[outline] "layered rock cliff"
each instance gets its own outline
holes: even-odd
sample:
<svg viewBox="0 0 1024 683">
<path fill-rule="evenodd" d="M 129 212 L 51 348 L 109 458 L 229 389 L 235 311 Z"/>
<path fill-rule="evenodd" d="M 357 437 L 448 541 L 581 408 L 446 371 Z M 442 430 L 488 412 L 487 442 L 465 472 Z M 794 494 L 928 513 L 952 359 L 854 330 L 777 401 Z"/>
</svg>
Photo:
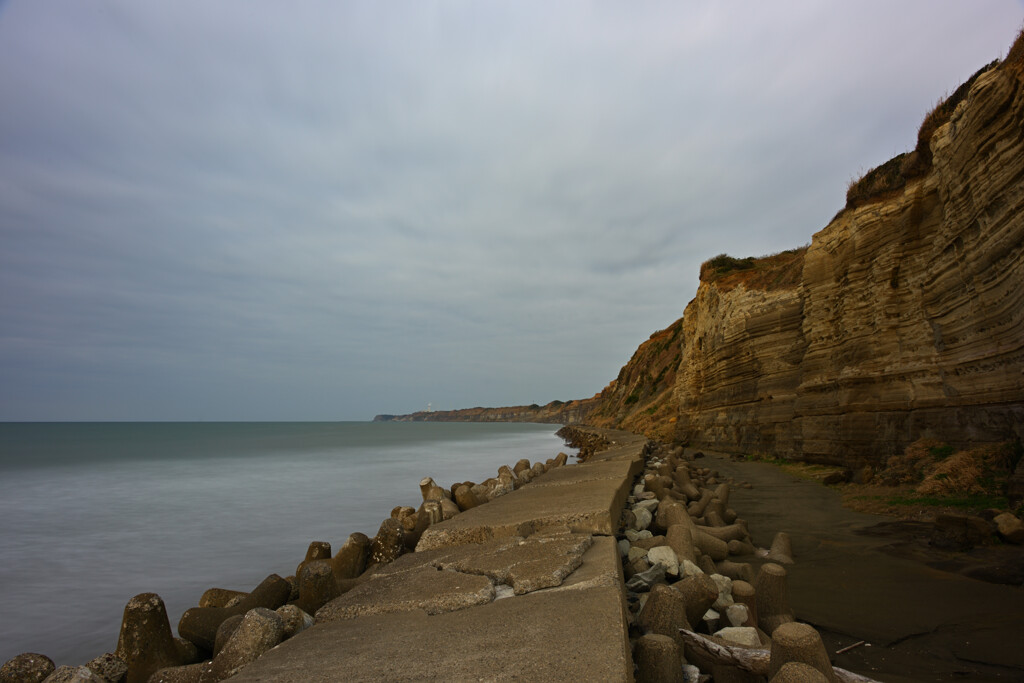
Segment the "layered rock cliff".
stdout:
<svg viewBox="0 0 1024 683">
<path fill-rule="evenodd" d="M 935 437 L 956 446 L 1024 437 L 1024 34 L 1004 61 L 981 71 L 925 119 L 916 149 L 879 167 L 850 188 L 847 205 L 806 247 L 761 259 L 733 259 L 723 255 L 703 264 L 699 289 L 679 320 L 644 343 L 611 384 L 595 397 L 556 406 L 492 409 L 475 417 L 462 410 L 448 419 L 505 419 L 554 422 L 581 421 L 636 430 L 709 448 L 848 464 L 881 461 L 922 437 Z"/>
</svg>

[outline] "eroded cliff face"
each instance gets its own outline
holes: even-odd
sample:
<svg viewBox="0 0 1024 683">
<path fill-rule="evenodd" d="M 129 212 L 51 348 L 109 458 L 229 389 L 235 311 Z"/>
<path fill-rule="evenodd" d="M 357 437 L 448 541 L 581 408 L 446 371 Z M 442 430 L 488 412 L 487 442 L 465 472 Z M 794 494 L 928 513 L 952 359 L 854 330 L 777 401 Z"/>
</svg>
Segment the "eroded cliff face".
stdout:
<svg viewBox="0 0 1024 683">
<path fill-rule="evenodd" d="M 843 463 L 879 461 L 925 435 L 956 444 L 1024 437 L 1024 96 L 1019 69 L 996 67 L 978 77 L 949 120 L 931 137 L 932 166 L 926 174 L 909 181 L 897 192 L 841 213 L 815 236 L 804 256 L 799 284 L 789 288 L 704 281 L 685 313 L 682 359 L 674 394 L 679 410 L 677 437 L 710 447 Z"/>
<path fill-rule="evenodd" d="M 642 344 L 614 381 L 593 398 L 547 405 L 413 414 L 398 419 L 576 422 L 635 430 L 659 439 L 672 438 L 706 448 L 851 465 L 882 462 L 921 437 L 933 437 L 957 446 L 1024 438 L 1024 33 L 1005 60 L 957 90 L 955 110 L 949 100 L 927 118 L 917 149 L 882 166 L 852 190 L 849 206 L 812 238 L 811 246 L 755 260 L 716 257 L 702 267 L 700 288 L 680 319 Z"/>
</svg>

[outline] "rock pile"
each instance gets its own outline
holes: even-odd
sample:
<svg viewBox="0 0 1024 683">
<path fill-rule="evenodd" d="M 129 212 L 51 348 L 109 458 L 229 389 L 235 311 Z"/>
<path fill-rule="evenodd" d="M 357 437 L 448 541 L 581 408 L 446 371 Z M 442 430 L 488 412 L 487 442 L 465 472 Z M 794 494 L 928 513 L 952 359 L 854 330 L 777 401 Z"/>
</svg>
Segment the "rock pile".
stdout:
<svg viewBox="0 0 1024 683">
<path fill-rule="evenodd" d="M 638 681 L 699 681 L 710 675 L 714 681 L 757 681 L 867 680 L 841 670 L 833 670 L 819 635 L 811 626 L 797 622 L 788 603 L 785 566 L 794 562 L 789 535 L 778 532 L 769 550 L 754 548 L 746 523 L 729 505 L 730 488 L 735 485 L 697 462 L 701 454 L 661 444 L 650 447 L 644 473 L 635 485 L 622 514 L 618 545 L 626 581 L 627 599 L 632 618 L 631 634 Z"/>
<path fill-rule="evenodd" d="M 213 683 L 229 678 L 269 650 L 314 624 L 314 615 L 323 606 L 358 586 L 401 555 L 414 551 L 425 529 L 522 487 L 540 475 L 566 464 L 569 456 L 561 453 L 545 462 L 518 461 L 513 467 L 501 466 L 495 476 L 481 483 L 457 482 L 445 489 L 428 476 L 420 481 L 420 507 L 396 506 L 372 539 L 361 533 L 352 533 L 335 555 L 329 542 L 313 541 L 292 576 L 285 578 L 273 573 L 249 592 L 212 588 L 204 593 L 196 606 L 186 611 L 178 623 L 178 637 L 174 637 L 163 600 L 153 592 L 134 596 L 126 605 L 116 649 L 80 666 L 56 666 L 47 656 L 28 652 L 17 656 L 0 666 L 0 683 Z"/>
</svg>

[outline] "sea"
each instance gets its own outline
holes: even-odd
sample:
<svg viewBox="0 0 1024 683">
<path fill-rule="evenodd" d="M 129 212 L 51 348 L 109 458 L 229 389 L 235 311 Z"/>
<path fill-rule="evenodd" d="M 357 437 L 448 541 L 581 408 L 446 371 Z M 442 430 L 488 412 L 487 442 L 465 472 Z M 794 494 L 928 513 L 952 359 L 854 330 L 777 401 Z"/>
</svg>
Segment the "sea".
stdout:
<svg viewBox="0 0 1024 683">
<path fill-rule="evenodd" d="M 563 451 L 575 455 L 555 433 L 557 425 L 489 423 L 332 422 L 328 423 L 158 423 L 0 423 L 0 663 L 22 652 L 39 652 L 62 664 L 76 665 L 115 649 L 124 605 L 135 595 L 152 591 L 163 598 L 175 633 L 179 618 L 210 587 L 250 590 L 271 574 L 292 575 L 311 541 L 328 541 L 336 551 L 353 531 L 373 536 L 395 505 L 420 505 L 419 480 L 429 475 L 443 487 L 466 480 L 478 482 L 495 475 L 500 465 L 514 465 L 519 459 L 546 460 Z"/>
</svg>

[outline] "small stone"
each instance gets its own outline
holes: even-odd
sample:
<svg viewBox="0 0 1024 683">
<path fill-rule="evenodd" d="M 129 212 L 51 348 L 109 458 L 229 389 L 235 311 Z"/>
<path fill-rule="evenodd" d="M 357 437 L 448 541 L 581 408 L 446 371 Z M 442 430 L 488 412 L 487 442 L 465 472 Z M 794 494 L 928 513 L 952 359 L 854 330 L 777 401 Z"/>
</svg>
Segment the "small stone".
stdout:
<svg viewBox="0 0 1024 683">
<path fill-rule="evenodd" d="M 624 533 L 627 539 L 631 542 L 653 537 L 653 533 L 649 530 L 638 531 L 634 529 L 627 529 Z"/>
<path fill-rule="evenodd" d="M 666 574 L 672 576 L 679 576 L 679 562 L 674 550 L 667 546 L 657 546 L 648 550 L 647 554 L 647 558 L 650 563 L 664 566 Z"/>
<path fill-rule="evenodd" d="M 725 609 L 726 619 L 732 626 L 737 627 L 744 625 L 749 618 L 749 608 L 745 604 L 735 603 Z"/>
<path fill-rule="evenodd" d="M 618 552 L 621 557 L 626 557 L 631 547 L 629 539 L 620 539 L 617 543 Z"/>
<path fill-rule="evenodd" d="M 709 576 L 715 583 L 718 589 L 719 595 L 713 606 L 713 608 L 719 611 L 723 611 L 734 603 L 731 593 L 732 585 L 732 580 L 726 576 L 716 573 Z"/>
<path fill-rule="evenodd" d="M 638 531 L 647 529 L 653 519 L 651 512 L 643 508 L 638 507 L 634 509 L 633 513 L 635 517 L 635 520 L 632 526 Z"/>
<path fill-rule="evenodd" d="M 633 509 L 635 510 L 639 508 L 644 509 L 653 514 L 656 510 L 659 504 L 659 502 L 655 499 L 648 500 L 644 500 L 634 505 Z"/>
<path fill-rule="evenodd" d="M 715 636 L 748 648 L 762 648 L 761 643 L 756 629 L 751 627 L 743 627 L 731 626 L 721 629 L 714 633 Z"/>
<path fill-rule="evenodd" d="M 0 670 L 0 683 L 40 683 L 55 671 L 55 663 L 44 655 L 33 653 L 24 653 L 16 656 L 4 663 Z"/>
<path fill-rule="evenodd" d="M 681 561 L 680 569 L 681 575 L 685 577 L 688 576 L 694 576 L 704 574 L 703 570 L 694 563 L 685 559 Z"/>
<path fill-rule="evenodd" d="M 645 549 L 633 546 L 631 546 L 627 554 L 628 561 L 633 562 L 638 559 L 648 557 L 649 551 Z"/>
<path fill-rule="evenodd" d="M 720 617 L 720 613 L 713 609 L 709 609 L 703 615 L 702 619 L 706 626 L 707 632 L 712 633 L 717 630 Z"/>
</svg>

